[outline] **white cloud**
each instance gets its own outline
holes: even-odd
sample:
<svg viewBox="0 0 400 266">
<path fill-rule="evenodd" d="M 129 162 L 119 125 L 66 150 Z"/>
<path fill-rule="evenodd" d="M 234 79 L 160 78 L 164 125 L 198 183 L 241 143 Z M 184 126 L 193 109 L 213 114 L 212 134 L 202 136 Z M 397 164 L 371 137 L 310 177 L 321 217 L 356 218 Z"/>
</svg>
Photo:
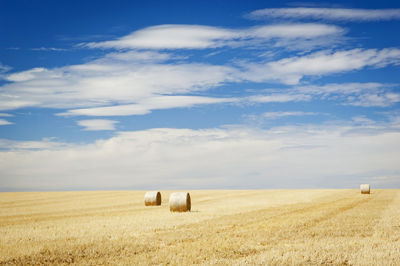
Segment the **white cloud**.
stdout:
<svg viewBox="0 0 400 266">
<path fill-rule="evenodd" d="M 0 126 L 2 125 L 6 125 L 15 124 L 4 119 L 0 119 Z"/>
<path fill-rule="evenodd" d="M 249 43 L 268 41 L 275 38 L 282 39 L 294 39 L 298 41 L 316 38 L 325 38 L 328 36 L 337 36 L 342 35 L 345 31 L 338 26 L 312 23 L 303 24 L 283 24 L 260 26 L 244 29 L 231 29 L 207 26 L 195 25 L 162 25 L 145 28 L 134 32 L 128 35 L 112 41 L 97 42 L 85 43 L 80 45 L 92 48 L 140 49 L 199 49 L 214 48 L 226 46 L 238 46 L 245 45 Z M 278 47 L 280 42 L 275 42 Z"/>
<path fill-rule="evenodd" d="M 116 60 L 140 63 L 159 63 L 164 62 L 171 59 L 180 59 L 182 58 L 168 53 L 164 53 L 152 51 L 143 51 L 139 52 L 135 51 L 128 51 L 126 52 L 115 52 L 106 54 L 105 57 L 104 61 L 106 61 L 110 59 L 112 60 Z M 102 59 L 97 61 L 102 62 Z"/>
<path fill-rule="evenodd" d="M 352 117 L 351 119 L 355 124 L 360 125 L 374 125 L 377 123 L 374 120 L 370 119 L 365 116 L 354 116 L 356 117 Z"/>
<path fill-rule="evenodd" d="M 204 64 L 167 62 L 175 59 L 170 54 L 151 52 L 132 52 L 111 53 L 99 59 L 82 64 L 50 69 L 42 68 L 36 68 L 26 71 L 9 74 L 5 78 L 11 82 L 0 87 L 0 110 L 7 110 L 24 107 L 65 108 L 69 109 L 76 108 L 109 107 L 114 109 L 119 107 L 112 107 L 120 105 L 122 109 L 130 105 L 133 109 L 137 108 L 144 109 L 148 112 L 152 109 L 158 109 L 155 105 L 159 99 L 168 99 L 160 96 L 183 95 L 213 88 L 229 81 L 236 81 L 233 73 L 238 70 L 232 67 Z M 194 104 L 205 104 L 224 101 L 220 99 L 191 98 Z M 149 108 L 142 105 L 149 102 Z M 180 108 L 180 103 L 175 101 Z"/>
<path fill-rule="evenodd" d="M 349 97 L 348 99 L 349 105 L 357 106 L 372 107 L 387 107 L 400 102 L 400 93 L 386 92 L 381 93 L 377 92 L 379 93 L 368 93 L 362 94 L 357 97 Z"/>
<path fill-rule="evenodd" d="M 275 111 L 271 112 L 265 112 L 261 114 L 248 114 L 242 115 L 242 117 L 247 125 L 250 125 L 254 127 L 262 127 L 266 125 L 273 120 L 274 120 L 286 117 L 300 117 L 316 115 L 325 115 L 322 113 L 311 112 L 297 111 Z"/>
<path fill-rule="evenodd" d="M 194 130 L 184 129 L 155 129 L 132 132 L 120 132 L 114 137 L 84 145 L 45 144 L 42 149 L 22 149 L 12 148 L 13 144 L 7 143 L 9 150 L 0 149 L 0 189 L 55 189 L 98 188 L 102 189 L 121 188 L 139 188 L 143 189 L 158 188 L 190 189 L 195 188 L 282 188 L 339 187 L 357 188 L 360 183 L 367 182 L 375 186 L 400 187 L 400 166 L 398 162 L 400 155 L 399 119 L 387 124 L 377 124 L 373 126 L 335 125 L 282 127 L 262 130 L 239 127 Z M 393 177 L 393 183 L 387 183 L 387 176 Z"/>
<path fill-rule="evenodd" d="M 312 85 L 295 87 L 293 94 L 308 95 L 311 97 L 317 97 L 321 99 L 325 99 L 338 101 L 342 101 L 343 104 L 348 105 L 368 107 L 387 107 L 400 102 L 400 94 L 392 91 L 399 85 L 393 84 L 371 83 L 347 83 L 339 84 L 328 84 L 321 86 Z"/>
<path fill-rule="evenodd" d="M 250 102 L 261 103 L 271 103 L 276 102 L 280 103 L 289 102 L 308 101 L 312 99 L 313 98 L 309 95 L 294 93 L 290 92 L 284 93 L 273 93 L 269 95 L 258 95 L 250 96 L 246 99 Z"/>
<path fill-rule="evenodd" d="M 151 27 L 136 31 L 128 35 L 116 40 L 96 43 L 94 42 L 85 44 L 91 48 L 116 48 L 120 49 L 127 48 L 167 49 L 188 48 L 205 48 L 218 46 L 218 42 L 239 37 L 236 32 L 228 29 L 207 26 L 193 25 L 161 25 Z"/>
<path fill-rule="evenodd" d="M 278 112 L 264 112 L 262 115 L 263 118 L 271 119 L 275 119 L 284 117 L 295 116 L 303 116 L 316 115 L 316 113 L 312 112 L 308 112 L 296 111 L 284 112 L 280 111 Z"/>
<path fill-rule="evenodd" d="M 147 98 L 134 104 L 112 106 L 89 108 L 77 109 L 69 110 L 63 113 L 59 113 L 58 115 L 65 116 L 85 115 L 88 116 L 117 116 L 140 115 L 146 114 L 151 112 L 151 110 L 155 110 L 175 108 L 180 108 L 191 107 L 195 105 L 207 104 L 226 103 L 230 103 L 237 102 L 239 99 L 231 98 L 219 98 L 195 96 L 155 96 L 153 97 Z"/>
<path fill-rule="evenodd" d="M 13 115 L 6 113 L 0 113 L 0 117 L 12 117 Z"/>
<path fill-rule="evenodd" d="M 255 19 L 266 18 L 298 19 L 313 19 L 328 20 L 351 21 L 376 21 L 400 19 L 400 9 L 363 9 L 341 8 L 326 8 L 304 7 L 299 7 L 295 8 L 270 8 L 262 9 L 251 12 L 247 17 Z"/>
<path fill-rule="evenodd" d="M 313 23 L 299 23 L 297 24 L 281 24 L 262 26 L 247 29 L 241 34 L 245 37 L 250 37 L 268 39 L 274 38 L 301 39 L 316 38 L 321 36 L 326 37 L 330 35 L 335 35 L 344 33 L 343 29 L 339 27 L 334 25 L 330 25 Z"/>
<path fill-rule="evenodd" d="M 6 65 L 3 65 L 0 61 L 0 73 L 9 72 L 7 71 L 11 70 L 11 67 Z M 1 75 L 0 77 L 1 79 Z"/>
<path fill-rule="evenodd" d="M 294 56 L 273 61 L 261 62 L 232 63 L 228 65 L 217 65 L 189 62 L 186 58 L 153 51 L 130 51 L 109 53 L 99 59 L 76 65 L 72 65 L 51 69 L 39 67 L 16 73 L 2 74 L 9 83 L 0 86 L 0 110 L 8 110 L 25 107 L 36 107 L 70 109 L 62 114 L 99 116 L 147 114 L 153 110 L 197 105 L 238 101 L 237 99 L 202 97 L 192 95 L 202 91 L 209 90 L 230 82 L 234 83 L 247 82 L 276 82 L 293 85 L 297 84 L 305 77 L 312 77 L 362 69 L 366 67 L 384 67 L 390 64 L 400 64 L 400 50 L 395 48 L 379 49 L 356 49 L 341 51 L 324 50 L 299 56 Z M 204 47 L 198 43 L 208 46 L 219 46 L 219 40 L 226 42 L 238 41 L 251 42 L 257 39 L 269 39 L 280 38 L 286 40 L 309 39 L 340 34 L 343 30 L 334 25 L 312 24 L 283 24 L 262 26 L 233 30 L 212 27 L 180 25 L 167 25 L 148 28 L 133 33 L 124 39 L 123 45 L 136 43 L 143 38 L 148 38 L 159 46 L 174 47 L 174 34 L 181 36 L 175 40 L 187 39 L 195 41 L 186 47 Z M 310 100 L 310 95 L 297 93 L 288 95 L 277 93 L 273 95 L 255 96 L 243 99 L 258 102 L 281 102 Z M 396 95 L 388 94 L 383 97 L 388 101 L 396 102 Z M 368 98 L 357 100 L 353 104 L 367 105 Z M 164 43 L 157 38 L 167 38 L 168 43 Z M 380 102 L 371 96 L 369 102 Z"/>
<path fill-rule="evenodd" d="M 41 47 L 37 48 L 33 48 L 30 50 L 35 51 L 65 51 L 67 50 L 63 48 L 47 47 Z"/>
<path fill-rule="evenodd" d="M 380 68 L 392 64 L 398 65 L 400 62 L 400 49 L 394 48 L 386 48 L 381 50 L 373 49 L 355 49 L 340 51 L 325 50 L 302 56 L 296 56 L 262 64 L 258 63 L 244 63 L 243 67 L 248 70 L 242 73 L 243 78 L 251 81 L 260 82 L 274 80 L 287 84 L 294 85 L 299 83 L 304 76 L 317 76 L 343 72 L 350 71 L 359 70 L 366 67 L 373 67 Z"/>
<path fill-rule="evenodd" d="M 111 130 L 115 130 L 115 124 L 120 122 L 118 121 L 103 119 L 93 119 L 91 120 L 83 120 L 77 121 L 77 124 L 80 126 L 84 127 L 84 130 L 89 131 L 94 131 Z"/>
<path fill-rule="evenodd" d="M 374 82 L 360 83 L 354 82 L 352 83 L 333 83 L 317 86 L 319 85 L 312 85 L 296 86 L 296 91 L 302 93 L 315 95 L 319 95 L 324 98 L 325 98 L 333 94 L 341 94 L 345 95 L 354 94 L 358 94 L 366 92 L 374 92 L 395 86 L 390 84 L 385 84 Z"/>
<path fill-rule="evenodd" d="M 48 73 L 48 70 L 44 68 L 34 68 L 29 70 L 15 73 L 6 76 L 6 80 L 13 82 L 19 82 L 28 81 L 34 79 L 35 79 L 41 75 L 42 73 L 44 74 Z"/>
<path fill-rule="evenodd" d="M 9 50 L 20 50 L 20 48 L 18 47 L 9 47 L 5 49 Z"/>
<path fill-rule="evenodd" d="M 371 83 L 334 83 L 322 85 L 312 85 L 294 86 L 287 89 L 266 89 L 263 94 L 249 96 L 244 98 L 238 99 L 238 101 L 248 103 L 275 103 L 298 102 L 302 102 L 316 100 L 330 100 L 345 105 L 349 105 L 367 107 L 388 107 L 400 102 L 400 94 L 394 91 L 400 86 L 396 84 Z"/>
<path fill-rule="evenodd" d="M 61 142 L 56 142 L 56 138 L 43 138 L 42 140 L 38 141 L 19 141 L 4 139 L 0 139 L 0 149 L 12 151 L 21 150 L 19 151 L 38 150 L 51 150 L 53 151 L 58 150 L 69 147 L 72 147 L 73 145 Z"/>
</svg>

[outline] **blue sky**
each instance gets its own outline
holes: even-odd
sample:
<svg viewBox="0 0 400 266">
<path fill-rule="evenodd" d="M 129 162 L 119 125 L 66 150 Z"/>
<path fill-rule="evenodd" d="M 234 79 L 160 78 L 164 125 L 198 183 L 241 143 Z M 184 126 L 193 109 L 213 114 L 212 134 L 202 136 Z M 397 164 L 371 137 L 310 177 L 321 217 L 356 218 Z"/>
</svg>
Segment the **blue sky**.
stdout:
<svg viewBox="0 0 400 266">
<path fill-rule="evenodd" d="M 400 187 L 400 44 L 400 5 L 395 1 L 290 2 L 276 1 L 116 1 L 0 1 L 0 133 L 0 191 L 19 190 L 213 188 L 333 188 L 356 187 L 362 182 L 385 188 Z"/>
</svg>

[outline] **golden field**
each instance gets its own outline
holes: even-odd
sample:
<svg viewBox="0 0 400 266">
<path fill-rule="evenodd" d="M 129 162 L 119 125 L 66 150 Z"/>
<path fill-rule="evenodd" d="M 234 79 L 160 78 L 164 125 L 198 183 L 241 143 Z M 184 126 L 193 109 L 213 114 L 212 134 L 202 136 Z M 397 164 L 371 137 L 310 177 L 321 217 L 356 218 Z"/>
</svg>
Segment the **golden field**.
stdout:
<svg viewBox="0 0 400 266">
<path fill-rule="evenodd" d="M 345 265 L 400 265 L 400 190 L 372 190 L 370 195 L 361 195 L 359 190 L 221 190 L 209 191 L 190 191 L 193 211 L 185 213 L 169 213 L 168 198 L 171 191 L 162 191 L 162 206 L 145 207 L 143 201 L 144 191 L 45 192 L 30 192 L 0 193 L 0 264 L 83 264 L 87 265 L 112 264 L 132 265 L 167 264 L 188 265 L 192 264 L 261 265 L 309 265 L 322 264 Z"/>
</svg>

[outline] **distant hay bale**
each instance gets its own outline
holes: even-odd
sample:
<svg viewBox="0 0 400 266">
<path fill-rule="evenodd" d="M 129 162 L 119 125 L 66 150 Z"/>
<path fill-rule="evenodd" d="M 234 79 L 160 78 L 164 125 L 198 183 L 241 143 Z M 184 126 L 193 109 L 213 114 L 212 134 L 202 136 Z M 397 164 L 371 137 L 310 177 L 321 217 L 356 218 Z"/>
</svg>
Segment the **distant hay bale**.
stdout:
<svg viewBox="0 0 400 266">
<path fill-rule="evenodd" d="M 191 209 L 191 201 L 190 194 L 187 192 L 175 192 L 170 195 L 169 201 L 170 211 L 173 212 L 183 212 L 190 211 Z"/>
<path fill-rule="evenodd" d="M 145 205 L 146 206 L 156 206 L 161 205 L 161 193 L 157 191 L 148 191 L 150 192 L 146 192 L 144 197 Z"/>
<path fill-rule="evenodd" d="M 360 186 L 361 194 L 370 194 L 370 185 L 368 184 L 361 184 Z"/>
</svg>

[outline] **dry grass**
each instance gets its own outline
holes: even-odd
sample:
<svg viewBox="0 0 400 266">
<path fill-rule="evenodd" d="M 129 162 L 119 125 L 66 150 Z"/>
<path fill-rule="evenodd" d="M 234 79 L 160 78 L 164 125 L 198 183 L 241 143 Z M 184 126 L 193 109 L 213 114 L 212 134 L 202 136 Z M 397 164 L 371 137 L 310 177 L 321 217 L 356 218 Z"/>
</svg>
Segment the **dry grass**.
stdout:
<svg viewBox="0 0 400 266">
<path fill-rule="evenodd" d="M 146 208 L 143 203 L 144 192 L 136 191 L 17 193 L 0 193 L 0 264 L 123 264 L 128 265 L 169 264 L 262 264 L 269 264 L 400 265 L 400 190 L 373 190 L 370 195 L 361 195 L 358 190 L 312 190 L 222 191 L 190 191 L 192 199 L 192 213 L 170 213 L 167 202 L 170 192 L 163 192 L 163 204 L 157 207 Z"/>
</svg>

